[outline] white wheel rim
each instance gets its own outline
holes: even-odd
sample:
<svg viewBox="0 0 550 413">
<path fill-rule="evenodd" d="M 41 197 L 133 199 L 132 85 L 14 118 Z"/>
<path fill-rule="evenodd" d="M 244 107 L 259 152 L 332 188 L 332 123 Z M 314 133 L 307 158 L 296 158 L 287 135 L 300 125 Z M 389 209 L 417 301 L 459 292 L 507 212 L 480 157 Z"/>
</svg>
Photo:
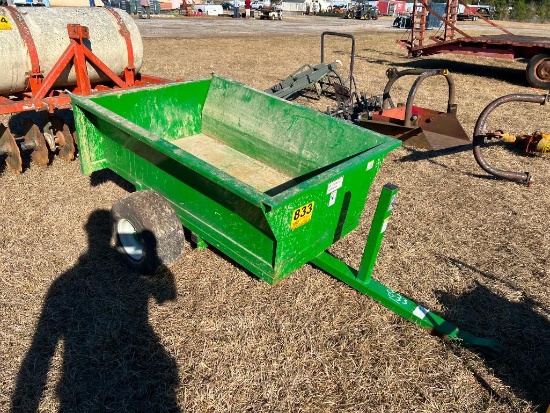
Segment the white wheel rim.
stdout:
<svg viewBox="0 0 550 413">
<path fill-rule="evenodd" d="M 117 230 L 118 236 L 120 243 L 124 250 L 133 260 L 138 261 L 143 258 L 144 252 L 143 244 L 139 235 L 136 231 L 134 227 L 131 222 L 125 219 L 120 219 L 117 224 Z"/>
</svg>

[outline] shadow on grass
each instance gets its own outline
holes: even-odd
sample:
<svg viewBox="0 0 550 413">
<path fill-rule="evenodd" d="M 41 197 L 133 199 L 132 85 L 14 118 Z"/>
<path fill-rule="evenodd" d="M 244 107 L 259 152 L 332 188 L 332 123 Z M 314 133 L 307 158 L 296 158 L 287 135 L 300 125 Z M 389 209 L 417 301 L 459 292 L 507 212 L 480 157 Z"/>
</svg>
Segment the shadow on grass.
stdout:
<svg viewBox="0 0 550 413">
<path fill-rule="evenodd" d="M 530 85 L 527 82 L 524 70 L 483 64 L 471 63 L 455 61 L 443 59 L 437 59 L 431 58 L 429 59 L 409 60 L 405 62 L 396 63 L 392 63 L 392 66 L 408 68 L 435 69 L 448 69 L 451 74 L 458 73 L 466 75 L 479 76 L 491 79 L 502 81 L 519 86 L 527 87 Z"/>
<path fill-rule="evenodd" d="M 404 162 L 427 161 L 436 167 L 440 167 L 448 170 L 453 171 L 457 174 L 468 176 L 478 179 L 489 180 L 501 180 L 503 179 L 487 173 L 479 167 L 479 173 L 472 173 L 448 166 L 443 160 L 439 160 L 438 158 L 466 151 L 472 152 L 472 160 L 474 160 L 472 145 L 469 144 L 446 149 L 427 151 L 419 150 L 409 147 L 405 148 L 408 152 L 408 154 L 396 160 L 395 162 L 406 163 Z M 486 143 L 483 147 L 496 146 L 502 146 L 503 150 L 508 150 L 520 156 L 527 157 L 532 157 L 537 155 L 524 152 L 513 146 L 503 146 L 501 142 L 494 142 L 492 143 Z M 518 185 L 523 185 L 523 182 L 517 182 Z M 503 169 L 507 169 L 504 165 Z"/>
<path fill-rule="evenodd" d="M 12 412 L 37 412 L 48 380 L 50 366 L 55 354 L 60 354 L 62 361 L 55 391 L 61 412 L 109 411 L 116 412 L 179 412 L 176 397 L 178 378 L 176 363 L 163 347 L 148 320 L 148 301 L 153 297 L 158 306 L 177 297 L 173 274 L 167 270 L 154 276 L 145 276 L 135 272 L 125 265 L 121 256 L 110 244 L 111 232 L 109 211 L 99 210 L 92 213 L 86 225 L 89 241 L 89 250 L 80 257 L 76 265 L 59 276 L 48 290 L 30 347 L 22 363 L 12 397 Z"/>
<path fill-rule="evenodd" d="M 109 169 L 105 168 L 94 172 L 90 174 L 90 185 L 93 187 L 99 186 L 106 183 L 111 182 L 115 184 L 119 187 L 127 192 L 135 192 L 136 190 L 135 186 L 131 183 L 123 178 L 119 175 Z"/>
<path fill-rule="evenodd" d="M 357 54 L 355 59 L 365 61 L 369 63 L 386 65 L 406 69 L 412 68 L 427 69 L 447 69 L 452 73 L 458 73 L 466 75 L 480 76 L 487 78 L 506 82 L 514 85 L 530 87 L 526 79 L 525 70 L 498 66 L 480 63 L 473 63 L 450 60 L 442 58 L 409 58 L 405 49 L 403 54 L 392 52 L 382 52 L 378 50 L 370 48 L 364 48 L 359 51 L 365 54 Z M 379 55 L 386 56 L 391 56 L 390 60 L 378 57 Z M 395 61 L 395 57 L 402 58 L 400 62 Z M 519 60 L 528 63 L 526 59 L 517 59 Z"/>
<path fill-rule="evenodd" d="M 475 267 L 458 260 L 447 258 L 450 264 L 468 271 L 473 271 L 484 279 L 500 282 L 521 293 L 522 297 L 515 303 L 495 293 L 478 281 L 474 289 L 459 297 L 442 291 L 436 292 L 438 299 L 448 310 L 444 317 L 455 320 L 467 331 L 480 336 L 498 339 L 504 346 L 503 354 L 494 359 L 486 359 L 487 365 L 500 380 L 518 397 L 528 401 L 539 408 L 535 411 L 545 412 L 550 402 L 550 320 L 546 317 L 550 310 L 534 299 L 525 295 L 519 288 L 490 274 L 481 271 Z M 490 389 L 496 397 L 507 398 Z"/>
</svg>

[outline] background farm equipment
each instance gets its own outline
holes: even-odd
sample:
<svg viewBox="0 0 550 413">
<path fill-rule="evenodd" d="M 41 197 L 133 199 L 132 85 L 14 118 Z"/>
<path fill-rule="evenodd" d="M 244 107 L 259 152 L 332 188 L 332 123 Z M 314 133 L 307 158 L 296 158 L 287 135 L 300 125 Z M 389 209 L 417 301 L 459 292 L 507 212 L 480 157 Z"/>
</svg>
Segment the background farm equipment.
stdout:
<svg viewBox="0 0 550 413">
<path fill-rule="evenodd" d="M 412 27 L 412 16 L 409 14 L 404 14 L 396 17 L 393 22 L 392 26 L 395 28 L 406 29 L 411 29 Z"/>
<path fill-rule="evenodd" d="M 5 155 L 7 167 L 15 173 L 22 172 L 21 151 L 31 151 L 31 159 L 42 167 L 48 163 L 50 152 L 56 152 L 68 162 L 75 157 L 76 138 L 73 134 L 72 123 L 62 116 L 57 116 L 59 110 L 71 108 L 71 94 L 89 95 L 107 90 L 132 88 L 150 84 L 164 83 L 169 80 L 139 74 L 143 56 L 143 46 L 137 26 L 125 12 L 109 8 L 27 8 L 24 13 L 13 7 L 0 7 L 3 28 L 0 32 L 0 41 L 8 57 L 0 62 L 4 75 L 0 81 L 0 115 L 13 115 L 8 125 L 0 124 L 0 156 Z"/>
<path fill-rule="evenodd" d="M 395 137 L 403 141 L 404 145 L 431 150 L 438 150 L 470 144 L 470 140 L 456 117 L 457 105 L 455 101 L 455 87 L 453 78 L 447 70 L 433 70 L 411 69 L 400 71 L 393 68 L 387 71 L 388 80 L 382 96 L 382 105 L 378 106 L 379 99 L 374 100 L 374 107 L 366 107 L 369 112 L 363 112 L 357 120 L 357 124 L 366 128 Z M 446 80 L 448 87 L 448 96 L 446 113 L 414 105 L 416 94 L 424 80 L 435 76 L 441 76 Z M 391 90 L 396 81 L 405 76 L 417 76 L 410 90 L 405 104 L 396 106 L 391 97 Z"/>
<path fill-rule="evenodd" d="M 514 102 L 519 102 L 536 103 L 540 105 L 547 105 L 550 101 L 550 94 L 543 95 L 527 94 L 511 94 L 499 98 L 490 103 L 481 113 L 476 123 L 474 131 L 473 148 L 474 156 L 477 162 L 482 169 L 491 174 L 498 177 L 523 183 L 529 185 L 531 181 L 531 174 L 528 172 L 516 172 L 498 169 L 490 165 L 482 154 L 482 145 L 487 140 L 500 140 L 504 142 L 513 143 L 523 150 L 527 153 L 550 153 L 550 133 L 546 132 L 536 131 L 531 134 L 525 134 L 515 135 L 507 133 L 501 130 L 491 131 L 486 131 L 486 126 L 489 115 L 497 108 L 505 103 Z"/>
<path fill-rule="evenodd" d="M 453 78 L 447 70 L 433 70 L 411 69 L 400 71 L 394 68 L 387 69 L 388 82 L 382 94 L 368 97 L 365 93 L 359 91 L 353 74 L 355 62 L 355 37 L 350 34 L 331 32 L 324 32 L 321 37 L 321 64 L 316 66 L 305 65 L 284 81 L 266 90 L 267 92 L 283 98 L 291 99 L 309 88 L 314 88 L 318 96 L 324 95 L 336 101 L 336 106 L 328 108 L 326 114 L 353 122 L 361 126 L 402 140 L 404 145 L 429 150 L 440 150 L 470 144 L 470 140 L 456 117 L 457 107 L 455 100 L 455 87 Z M 448 84 L 448 99 L 445 113 L 414 105 L 417 91 L 427 77 L 442 76 Z M 349 74 L 346 79 L 339 74 L 335 63 L 325 65 L 325 36 L 336 36 L 350 39 L 351 43 Z M 391 95 L 391 90 L 396 81 L 405 76 L 418 76 L 410 90 L 406 103 L 394 105 Z"/>
<path fill-rule="evenodd" d="M 415 57 L 446 53 L 461 54 L 511 59 L 523 58 L 529 60 L 526 69 L 526 77 L 529 84 L 534 87 L 544 89 L 550 89 L 550 38 L 545 37 L 525 36 L 516 35 L 493 22 L 484 15 L 470 8 L 469 15 L 482 20 L 503 33 L 498 35 L 488 35 L 472 37 L 456 26 L 457 21 L 464 15 L 459 12 L 459 6 L 469 8 L 463 0 L 449 0 L 445 3 L 431 3 L 426 0 L 414 0 L 411 31 L 407 39 L 399 40 L 398 44 L 406 48 L 409 55 Z M 442 27 L 443 33 L 428 36 L 426 30 L 435 24 Z"/>
<path fill-rule="evenodd" d="M 282 20 L 283 16 L 283 11 L 281 3 L 270 2 L 272 3 L 269 5 L 265 5 L 258 9 L 256 13 L 259 13 L 260 19 L 277 20 Z"/>
<path fill-rule="evenodd" d="M 365 0 L 361 0 L 357 2 L 356 1 L 355 5 L 347 9 L 347 10 L 344 14 L 344 18 L 349 19 L 361 19 L 370 20 L 368 19 L 376 20 L 378 19 L 379 13 L 378 7 L 371 5 Z"/>
<path fill-rule="evenodd" d="M 131 266 L 144 272 L 152 272 L 174 261 L 183 251 L 183 225 L 193 233 L 199 247 L 211 245 L 269 284 L 274 284 L 309 262 L 405 318 L 446 337 L 490 351 L 497 351 L 500 346 L 492 340 L 475 337 L 373 279 L 372 273 L 380 246 L 395 204 L 397 186 L 388 184 L 383 187 L 359 268 L 354 269 L 325 250 L 352 231 L 359 225 L 370 187 L 386 155 L 401 144 L 397 140 L 367 130 L 307 108 L 292 104 L 214 75 L 209 79 L 85 97 L 76 95 L 73 99 L 76 127 L 79 134 L 82 171 L 87 174 L 107 167 L 135 185 L 138 191 L 123 198 L 113 206 L 112 217 L 119 250 Z M 267 111 L 271 114 L 258 124 L 254 113 Z M 149 110 L 154 101 L 156 111 Z"/>
<path fill-rule="evenodd" d="M 353 71 L 355 51 L 355 41 L 353 35 L 349 34 L 333 32 L 323 32 L 321 36 L 321 62 L 316 65 L 304 64 L 284 80 L 265 90 L 265 92 L 269 93 L 284 99 L 292 99 L 302 94 L 307 90 L 313 90 L 317 97 L 324 95 L 333 97 L 338 101 L 342 99 L 346 100 L 350 99 L 348 91 L 351 88 L 356 91 L 355 81 L 353 77 Z M 325 37 L 330 36 L 342 37 L 351 39 L 351 59 L 348 79 L 344 79 L 340 74 L 337 67 L 343 63 L 339 60 L 329 63 L 325 63 Z"/>
</svg>

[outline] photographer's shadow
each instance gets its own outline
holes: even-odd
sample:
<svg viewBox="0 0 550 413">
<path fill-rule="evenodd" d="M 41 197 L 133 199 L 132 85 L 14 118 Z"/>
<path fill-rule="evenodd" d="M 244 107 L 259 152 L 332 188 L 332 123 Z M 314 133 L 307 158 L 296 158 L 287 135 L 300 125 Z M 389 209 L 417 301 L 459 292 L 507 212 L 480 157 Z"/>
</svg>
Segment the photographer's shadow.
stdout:
<svg viewBox="0 0 550 413">
<path fill-rule="evenodd" d="M 450 319 L 461 320 L 461 325 L 469 331 L 479 336 L 497 338 L 503 345 L 503 353 L 494 359 L 487 358 L 486 362 L 496 376 L 518 397 L 530 402 L 538 408 L 534 411 L 545 412 L 550 403 L 550 324 L 550 320 L 544 315 L 548 313 L 548 308 L 542 303 L 522 292 L 512 283 L 507 280 L 500 280 L 495 276 L 457 259 L 448 258 L 449 262 L 457 267 L 475 272 L 480 278 L 492 281 L 497 281 L 518 292 L 521 299 L 511 301 L 496 293 L 477 280 L 474 287 L 471 291 L 458 296 L 444 291 L 435 292 L 439 300 L 448 310 L 444 316 Z M 491 389 L 491 393 L 501 398 L 506 397 Z"/>
<path fill-rule="evenodd" d="M 12 397 L 12 412 L 37 412 L 48 380 L 48 370 L 56 352 L 62 356 L 61 373 L 55 389 L 61 412 L 107 411 L 120 412 L 178 412 L 176 392 L 178 380 L 176 363 L 163 347 L 148 321 L 148 303 L 152 296 L 158 305 L 177 297 L 173 274 L 167 270 L 153 276 L 145 276 L 135 272 L 125 265 L 119 254 L 110 244 L 111 233 L 109 211 L 99 210 L 92 213 L 86 225 L 89 241 L 89 251 L 81 256 L 75 266 L 59 276 L 49 288 L 31 345 L 22 363 Z"/>
</svg>

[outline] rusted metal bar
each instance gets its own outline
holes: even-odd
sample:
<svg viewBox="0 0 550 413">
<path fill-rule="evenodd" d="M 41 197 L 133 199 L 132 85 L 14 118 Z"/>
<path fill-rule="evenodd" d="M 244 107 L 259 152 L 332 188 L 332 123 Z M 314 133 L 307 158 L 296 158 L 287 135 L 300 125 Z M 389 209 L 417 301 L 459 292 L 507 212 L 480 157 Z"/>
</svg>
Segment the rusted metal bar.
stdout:
<svg viewBox="0 0 550 413">
<path fill-rule="evenodd" d="M 43 78 L 43 74 L 40 68 L 40 62 L 36 46 L 31 33 L 25 21 L 19 12 L 15 7 L 4 7 L 10 14 L 20 34 L 26 45 L 31 63 L 31 73 L 29 79 L 29 85 L 32 92 L 35 92 L 39 87 Z"/>
<path fill-rule="evenodd" d="M 115 13 L 112 8 L 106 7 L 105 9 L 113 15 L 119 27 L 119 32 L 125 41 L 128 55 L 128 61 L 127 65 L 125 69 L 124 78 L 127 86 L 132 86 L 135 81 L 135 61 L 133 47 L 131 40 L 130 32 L 125 24 L 119 14 Z"/>
<path fill-rule="evenodd" d="M 76 75 L 76 82 L 81 94 L 84 95 L 89 95 L 91 92 L 91 83 L 88 75 L 85 50 L 87 50 L 83 44 L 83 39 L 89 39 L 89 32 L 87 27 L 75 24 L 69 24 L 67 27 L 71 42 L 70 49 L 66 52 L 71 55 L 74 62 L 74 68 Z"/>
<path fill-rule="evenodd" d="M 121 80 L 112 70 L 95 55 L 90 50 L 86 48 L 82 45 L 79 45 L 81 48 L 85 57 L 88 60 L 100 69 L 104 74 L 108 76 L 110 80 L 114 82 L 116 85 L 122 89 L 126 89 L 130 86 Z"/>
<path fill-rule="evenodd" d="M 528 172 L 516 172 L 498 169 L 491 166 L 485 159 L 482 154 L 481 147 L 487 135 L 486 129 L 487 119 L 491 112 L 503 104 L 510 102 L 520 102 L 537 103 L 542 105 L 550 102 L 550 94 L 543 95 L 525 94 L 511 94 L 500 97 L 489 104 L 481 113 L 477 121 L 474 129 L 473 146 L 474 157 L 481 168 L 490 174 L 501 178 L 524 183 L 529 185 L 531 181 L 531 174 Z"/>
</svg>

